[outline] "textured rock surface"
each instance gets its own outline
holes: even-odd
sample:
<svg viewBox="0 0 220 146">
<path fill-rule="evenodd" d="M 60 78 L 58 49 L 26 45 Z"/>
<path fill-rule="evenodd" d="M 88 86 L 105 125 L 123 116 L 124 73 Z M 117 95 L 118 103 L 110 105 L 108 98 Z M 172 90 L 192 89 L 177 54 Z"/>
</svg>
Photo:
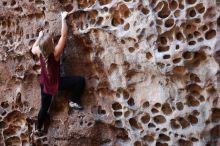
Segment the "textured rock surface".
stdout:
<svg viewBox="0 0 220 146">
<path fill-rule="evenodd" d="M 80 10 L 70 15 L 67 20 L 69 28 L 69 35 L 66 47 L 62 57 L 63 75 L 80 75 L 85 76 L 87 83 L 86 91 L 83 98 L 84 111 L 72 111 L 68 108 L 67 93 L 60 93 L 54 99 L 50 111 L 50 124 L 47 134 L 42 137 L 33 136 L 32 132 L 40 104 L 40 90 L 38 81 L 39 69 L 39 60 L 29 52 L 38 34 L 39 30 L 43 28 L 49 32 L 53 32 L 58 39 L 60 32 L 60 14 L 61 10 L 72 11 L 74 0 L 55 0 L 51 1 L 35 0 L 0 0 L 0 98 L 0 145 L 34 145 L 67 146 L 78 145 L 93 146 L 132 145 L 136 146 L 147 145 L 157 146 L 176 145 L 186 146 L 219 145 L 220 129 L 219 72 L 220 52 L 220 18 L 218 18 L 220 2 L 212 0 L 152 0 L 148 1 L 136 0 L 78 0 Z M 74 22 L 80 19 L 86 22 L 80 24 L 80 29 L 76 31 L 78 35 L 73 35 Z"/>
</svg>

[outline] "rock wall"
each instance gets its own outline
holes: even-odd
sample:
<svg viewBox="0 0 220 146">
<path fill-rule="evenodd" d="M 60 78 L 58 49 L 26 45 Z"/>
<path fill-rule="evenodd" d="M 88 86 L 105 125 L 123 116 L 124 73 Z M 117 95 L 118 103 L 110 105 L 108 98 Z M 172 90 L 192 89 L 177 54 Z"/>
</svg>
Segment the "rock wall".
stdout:
<svg viewBox="0 0 220 146">
<path fill-rule="evenodd" d="M 0 0 L 0 7 L 0 105 L 0 145 L 7 146 L 12 145 L 61 146 L 132 146 L 170 146 L 174 145 L 187 146 L 201 146 L 205 145 L 215 146 L 220 145 L 220 117 L 219 84 L 220 40 L 219 36 L 220 28 L 219 7 L 220 3 L 213 0 L 151 0 L 147 1 L 139 0 L 76 0 L 80 10 L 69 15 L 67 21 L 69 30 L 67 44 L 62 57 L 62 75 L 80 75 L 86 78 L 86 90 L 82 98 L 84 111 L 75 111 L 68 108 L 68 92 L 60 92 L 53 100 L 50 110 L 50 123 L 46 134 L 40 137 L 33 135 L 37 114 L 40 106 L 39 67 L 39 59 L 31 54 L 30 49 L 42 28 L 47 32 L 54 32 L 56 42 L 59 37 L 61 24 L 60 12 L 64 10 L 70 12 L 73 8 L 74 0 L 55 0 L 51 1 L 37 0 Z M 78 29 L 74 31 L 75 21 L 79 25 Z"/>
</svg>

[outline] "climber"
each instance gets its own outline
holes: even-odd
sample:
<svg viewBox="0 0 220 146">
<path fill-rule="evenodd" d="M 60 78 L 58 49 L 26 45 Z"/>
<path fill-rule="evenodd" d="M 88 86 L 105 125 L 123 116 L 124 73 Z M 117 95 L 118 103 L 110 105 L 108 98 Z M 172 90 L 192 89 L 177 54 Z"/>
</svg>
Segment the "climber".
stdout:
<svg viewBox="0 0 220 146">
<path fill-rule="evenodd" d="M 52 97 L 56 95 L 59 90 L 70 90 L 72 94 L 71 95 L 69 99 L 70 99 L 69 106 L 75 109 L 82 110 L 83 108 L 81 105 L 80 98 L 83 92 L 85 85 L 85 80 L 83 77 L 79 76 L 72 76 L 60 77 L 60 60 L 61 54 L 64 48 L 67 38 L 67 34 L 68 30 L 67 26 L 66 19 L 68 12 L 61 12 L 62 22 L 61 32 L 61 36 L 59 40 L 57 45 L 54 44 L 54 41 L 52 35 L 46 34 L 42 31 L 39 32 L 39 35 L 31 50 L 32 53 L 36 55 L 40 58 L 41 73 L 40 77 L 41 97 L 41 107 L 38 114 L 37 129 L 35 130 L 40 131 L 41 131 L 43 124 L 45 121 L 48 115 L 48 110 L 50 106 L 52 99 Z"/>
</svg>

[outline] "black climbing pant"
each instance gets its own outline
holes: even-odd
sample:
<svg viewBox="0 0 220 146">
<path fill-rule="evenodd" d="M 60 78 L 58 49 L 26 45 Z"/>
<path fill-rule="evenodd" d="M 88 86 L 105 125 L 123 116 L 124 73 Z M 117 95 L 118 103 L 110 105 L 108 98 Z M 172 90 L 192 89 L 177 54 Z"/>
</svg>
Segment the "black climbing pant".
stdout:
<svg viewBox="0 0 220 146">
<path fill-rule="evenodd" d="M 83 93 L 85 86 L 85 80 L 83 77 L 79 76 L 68 76 L 64 77 L 61 77 L 59 88 L 59 91 L 66 90 L 70 91 L 71 93 L 71 95 L 69 99 L 70 100 L 79 104 L 80 104 L 80 98 Z M 44 123 L 44 122 L 48 115 L 48 110 L 50 106 L 52 99 L 52 95 L 48 94 L 43 92 L 43 85 L 41 85 L 41 107 L 38 114 L 38 118 L 37 129 L 41 129 Z"/>
</svg>

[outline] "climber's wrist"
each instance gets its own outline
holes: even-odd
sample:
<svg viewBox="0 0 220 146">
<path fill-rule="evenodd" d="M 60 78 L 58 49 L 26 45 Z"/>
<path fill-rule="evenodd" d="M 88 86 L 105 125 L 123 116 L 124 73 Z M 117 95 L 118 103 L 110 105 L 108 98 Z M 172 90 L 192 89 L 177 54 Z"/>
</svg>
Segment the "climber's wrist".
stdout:
<svg viewBox="0 0 220 146">
<path fill-rule="evenodd" d="M 65 12 L 61 12 L 61 15 L 62 21 L 66 21 L 65 20 L 68 14 L 68 12 L 64 11 Z"/>
</svg>

